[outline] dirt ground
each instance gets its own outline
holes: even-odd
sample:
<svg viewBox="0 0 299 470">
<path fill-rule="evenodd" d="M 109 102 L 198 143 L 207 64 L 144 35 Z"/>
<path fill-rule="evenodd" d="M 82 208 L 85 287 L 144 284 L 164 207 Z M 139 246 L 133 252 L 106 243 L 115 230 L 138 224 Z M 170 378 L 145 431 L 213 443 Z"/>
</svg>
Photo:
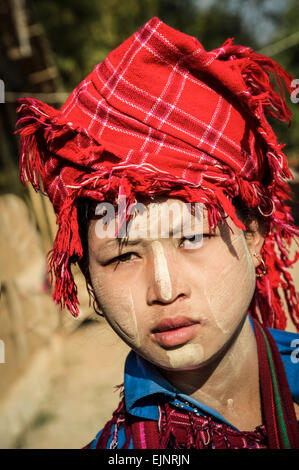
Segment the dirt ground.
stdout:
<svg viewBox="0 0 299 470">
<path fill-rule="evenodd" d="M 119 401 L 119 392 L 113 388 L 123 382 L 123 370 L 125 358 L 129 349 L 116 335 L 104 321 L 100 322 L 86 322 L 66 338 L 61 362 L 58 372 L 53 380 L 52 387 L 39 412 L 24 432 L 17 439 L 14 448 L 33 449 L 47 449 L 80 448 L 90 442 L 111 416 Z"/>
</svg>

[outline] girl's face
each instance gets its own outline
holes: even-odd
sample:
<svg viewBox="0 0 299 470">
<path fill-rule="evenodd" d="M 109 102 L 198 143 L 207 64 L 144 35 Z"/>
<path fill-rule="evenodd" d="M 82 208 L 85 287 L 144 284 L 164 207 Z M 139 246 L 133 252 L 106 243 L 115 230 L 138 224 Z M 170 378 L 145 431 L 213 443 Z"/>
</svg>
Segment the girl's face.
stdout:
<svg viewBox="0 0 299 470">
<path fill-rule="evenodd" d="M 206 209 L 203 210 L 202 241 L 198 241 L 201 237 L 188 238 L 172 236 L 172 227 L 169 227 L 169 235 L 153 238 L 137 238 L 129 234 L 128 243 L 119 248 L 118 238 L 99 238 L 96 225 L 101 221 L 91 220 L 88 236 L 90 277 L 98 303 L 111 327 L 130 347 L 143 357 L 157 366 L 167 370 L 184 369 L 193 369 L 210 362 L 215 356 L 230 340 L 243 321 L 255 290 L 255 267 L 242 230 L 236 227 L 230 218 L 226 219 L 232 230 L 221 224 L 210 236 Z M 144 214 L 138 215 L 135 220 L 139 228 L 148 223 L 149 211 Z M 166 206 L 175 200 L 169 199 L 158 204 L 161 215 Z M 198 235 L 198 230 L 187 235 Z M 183 206 L 182 201 L 175 201 Z M 173 225 L 177 225 L 177 219 Z"/>
</svg>

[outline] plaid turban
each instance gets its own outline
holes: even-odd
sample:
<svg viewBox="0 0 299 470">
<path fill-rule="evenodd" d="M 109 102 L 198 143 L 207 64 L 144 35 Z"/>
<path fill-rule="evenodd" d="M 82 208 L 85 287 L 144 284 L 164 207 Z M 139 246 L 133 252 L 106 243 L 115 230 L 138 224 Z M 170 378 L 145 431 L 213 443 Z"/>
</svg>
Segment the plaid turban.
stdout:
<svg viewBox="0 0 299 470">
<path fill-rule="evenodd" d="M 285 86 L 290 93 L 292 77 L 271 59 L 256 53 L 248 47 L 235 45 L 233 39 L 229 39 L 218 49 L 207 52 L 197 39 L 171 28 L 157 18 L 153 18 L 108 55 L 74 90 L 59 111 L 37 100 L 28 97 L 20 100 L 18 130 L 21 136 L 20 170 L 22 183 L 29 181 L 37 191 L 43 191 L 49 196 L 57 216 L 58 229 L 54 245 L 48 256 L 50 280 L 55 273 L 54 301 L 62 306 L 66 306 L 74 316 L 78 315 L 77 289 L 71 271 L 71 263 L 82 258 L 82 246 L 78 230 L 77 209 L 78 198 L 87 197 L 97 201 L 118 201 L 120 196 L 125 196 L 128 206 L 146 194 L 150 197 L 161 196 L 180 198 L 188 202 L 203 202 L 207 208 L 210 229 L 215 228 L 227 213 L 237 226 L 245 230 L 245 226 L 238 218 L 232 201 L 237 195 L 244 207 L 257 208 L 268 223 L 268 231 L 261 254 L 266 266 L 266 275 L 258 278 L 256 291 L 249 312 L 264 325 L 284 329 L 287 323 L 278 288 L 283 290 L 288 311 L 295 325 L 299 328 L 298 298 L 288 268 L 299 258 L 299 253 L 290 261 L 289 248 L 293 237 L 299 233 L 286 202 L 290 197 L 290 190 L 287 180 L 292 177 L 283 151 L 266 116 L 289 122 L 291 115 L 283 95 Z M 269 80 L 274 77 L 275 86 Z"/>
</svg>

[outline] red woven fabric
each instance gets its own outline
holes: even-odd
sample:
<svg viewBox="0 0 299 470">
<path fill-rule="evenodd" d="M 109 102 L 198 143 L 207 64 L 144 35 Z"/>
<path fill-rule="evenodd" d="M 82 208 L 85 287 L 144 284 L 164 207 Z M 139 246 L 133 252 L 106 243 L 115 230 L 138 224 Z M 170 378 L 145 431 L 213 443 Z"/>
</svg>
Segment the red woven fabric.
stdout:
<svg viewBox="0 0 299 470">
<path fill-rule="evenodd" d="M 107 449 L 109 439 L 113 428 L 113 434 L 112 439 L 109 445 L 109 449 L 113 449 L 118 448 L 118 434 L 120 427 L 123 427 L 126 437 L 125 442 L 121 448 L 128 448 L 132 437 L 134 449 L 206 449 L 210 448 L 219 449 L 240 449 L 269 448 L 267 432 L 265 425 L 258 426 L 252 431 L 237 431 L 227 424 L 219 422 L 210 417 L 198 416 L 191 412 L 186 412 L 166 403 L 164 403 L 160 410 L 161 418 L 158 425 L 157 421 L 147 420 L 141 420 L 127 413 L 125 406 L 125 399 L 123 398 L 120 402 L 118 407 L 113 414 L 113 418 L 107 422 L 96 444 L 96 449 Z M 82 448 L 83 449 L 89 449 L 93 441 Z"/>
<path fill-rule="evenodd" d="M 140 420 L 132 421 L 132 433 L 134 445 L 134 449 L 160 449 L 159 434 L 157 431 L 157 421 L 153 420 L 148 420 L 145 422 Z"/>
<path fill-rule="evenodd" d="M 192 413 L 182 412 L 167 404 L 165 404 L 161 420 L 161 430 L 162 438 L 160 446 L 161 449 L 229 449 L 254 449 L 269 448 L 266 428 L 264 425 L 258 426 L 252 431 L 238 431 L 229 426 L 224 423 L 220 423 L 210 417 L 197 416 Z"/>
<path fill-rule="evenodd" d="M 231 201 L 238 195 L 246 207 L 259 207 L 269 222 L 269 231 L 262 254 L 267 267 L 267 275 L 258 280 L 258 288 L 251 307 L 251 314 L 267 325 L 284 329 L 286 321 L 278 291 L 279 286 L 283 286 L 289 311 L 295 324 L 299 327 L 298 301 L 292 280 L 286 270 L 292 263 L 288 254 L 288 247 L 294 234 L 299 234 L 285 201 L 290 198 L 286 178 L 292 178 L 282 148 L 266 118 L 268 114 L 284 121 L 289 121 L 291 114 L 283 99 L 270 82 L 270 73 L 274 75 L 280 92 L 284 81 L 289 92 L 292 77 L 271 59 L 253 52 L 250 48 L 235 45 L 230 38 L 218 49 L 207 52 L 198 40 L 173 29 L 154 17 L 131 37 L 109 54 L 73 92 L 61 110 L 56 110 L 40 101 L 29 98 L 20 100 L 20 111 L 21 156 L 20 160 L 21 178 L 23 182 L 30 181 L 37 191 L 42 187 L 53 203 L 59 228 L 53 249 L 49 257 L 49 268 L 56 278 L 54 300 L 62 306 L 66 305 L 73 315 L 78 315 L 77 290 L 72 277 L 71 262 L 82 257 L 82 248 L 78 232 L 76 200 L 83 196 L 98 200 L 117 201 L 118 196 L 125 195 L 129 205 L 141 195 L 179 197 L 188 202 L 204 202 L 208 208 L 210 227 L 215 227 L 226 211 L 238 227 L 246 229 L 238 219 Z M 280 255 L 275 254 L 275 245 L 280 251 Z"/>
</svg>

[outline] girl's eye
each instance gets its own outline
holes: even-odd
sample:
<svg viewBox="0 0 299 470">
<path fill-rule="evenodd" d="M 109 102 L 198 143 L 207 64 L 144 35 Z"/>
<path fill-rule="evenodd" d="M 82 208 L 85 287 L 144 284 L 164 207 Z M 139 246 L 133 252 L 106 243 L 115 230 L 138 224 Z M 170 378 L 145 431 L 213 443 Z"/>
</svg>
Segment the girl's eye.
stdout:
<svg viewBox="0 0 299 470">
<path fill-rule="evenodd" d="M 108 264 L 117 263 L 121 263 L 129 261 L 133 260 L 131 259 L 137 256 L 135 253 L 131 252 L 127 252 L 127 253 L 122 254 L 112 259 L 108 262 Z"/>
<path fill-rule="evenodd" d="M 186 237 L 184 237 L 182 238 L 180 246 L 184 245 L 184 248 L 189 249 L 195 249 L 200 247 L 203 243 L 203 238 L 211 238 L 212 235 L 210 234 L 204 234 L 200 233 L 202 234 L 196 234 Z"/>
</svg>

